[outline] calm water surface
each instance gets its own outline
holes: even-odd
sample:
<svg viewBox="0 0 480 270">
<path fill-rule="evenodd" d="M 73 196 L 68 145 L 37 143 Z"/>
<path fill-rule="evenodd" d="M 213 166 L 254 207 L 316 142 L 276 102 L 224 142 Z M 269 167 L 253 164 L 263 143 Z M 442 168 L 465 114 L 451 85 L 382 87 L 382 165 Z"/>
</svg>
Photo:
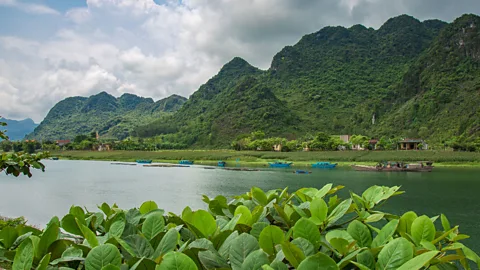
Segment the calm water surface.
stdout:
<svg viewBox="0 0 480 270">
<path fill-rule="evenodd" d="M 46 161 L 47 171 L 43 173 L 36 171 L 31 179 L 25 177 L 13 178 L 0 173 L 0 216 L 25 216 L 31 224 L 44 226 L 53 215 L 64 216 L 72 205 L 82 205 L 93 211 L 101 202 L 116 203 L 123 208 L 139 207 L 142 202 L 148 200 L 156 201 L 159 207 L 171 212 L 180 213 L 186 205 L 195 208 L 204 208 L 205 204 L 201 201 L 201 195 L 205 194 L 211 197 L 220 194 L 227 196 L 240 194 L 245 192 L 255 185 L 265 190 L 269 189 L 289 187 L 291 191 L 304 187 L 314 187 L 319 188 L 328 183 L 345 185 L 350 190 L 360 193 L 371 185 L 400 185 L 406 193 L 390 200 L 382 210 L 397 214 L 410 210 L 431 216 L 445 213 L 453 224 L 459 224 L 461 232 L 473 236 L 465 242 L 476 251 L 480 253 L 480 169 L 436 169 L 431 173 L 392 173 L 358 172 L 346 169 L 324 170 L 314 170 L 312 175 L 297 175 L 285 170 L 253 172 L 244 172 L 217 170 L 207 170 L 198 167 L 182 168 L 151 168 L 139 166 L 112 165 L 108 162 L 92 161 L 63 161 Z"/>
</svg>

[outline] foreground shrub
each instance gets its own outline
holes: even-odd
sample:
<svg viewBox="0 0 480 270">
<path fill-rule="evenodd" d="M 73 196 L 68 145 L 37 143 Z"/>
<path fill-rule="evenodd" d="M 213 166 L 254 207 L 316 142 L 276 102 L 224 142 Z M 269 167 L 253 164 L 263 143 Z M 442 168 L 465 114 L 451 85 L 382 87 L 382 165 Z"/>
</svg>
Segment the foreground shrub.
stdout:
<svg viewBox="0 0 480 270">
<path fill-rule="evenodd" d="M 13 263 L 13 269 L 118 269 L 246 269 L 282 270 L 287 269 L 452 269 L 462 266 L 468 269 L 470 261 L 478 265 L 480 257 L 459 241 L 469 237 L 459 233 L 458 226 L 452 227 L 444 215 L 429 217 L 411 212 L 399 216 L 374 210 L 391 197 L 402 193 L 398 187 L 370 187 L 360 195 L 350 192 L 350 198 L 340 199 L 336 193 L 344 187 L 329 184 L 320 189 L 304 188 L 289 194 L 286 189 L 265 192 L 255 187 L 245 194 L 235 197 L 229 203 L 223 195 L 213 198 L 203 197 L 208 206 L 208 211 L 185 208 L 180 216 L 172 213 L 165 213 L 152 201 L 145 202 L 137 209 L 123 210 L 114 205 L 102 204 L 97 212 L 85 211 L 80 207 L 73 206 L 67 215 L 61 219 L 53 217 L 43 231 L 23 225 L 5 227 L 0 233 L 0 260 Z"/>
</svg>

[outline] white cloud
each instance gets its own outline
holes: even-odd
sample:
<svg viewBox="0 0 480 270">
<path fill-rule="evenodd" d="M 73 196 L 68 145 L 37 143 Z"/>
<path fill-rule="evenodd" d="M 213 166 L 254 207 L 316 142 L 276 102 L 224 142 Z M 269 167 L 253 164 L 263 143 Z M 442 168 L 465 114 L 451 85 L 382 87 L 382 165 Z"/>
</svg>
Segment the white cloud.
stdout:
<svg viewBox="0 0 480 270">
<path fill-rule="evenodd" d="M 17 8 L 25 12 L 36 14 L 51 14 L 56 15 L 61 14 L 57 11 L 47 6 L 33 3 L 29 3 L 23 2 L 16 0 L 0 0 L 0 6 L 8 6 Z"/>
<path fill-rule="evenodd" d="M 157 5 L 151 0 L 87 0 L 88 7 L 69 10 L 58 19 L 61 30 L 52 35 L 33 39 L 17 36 L 0 36 L 0 114 L 9 117 L 30 117 L 37 121 L 41 120 L 56 102 L 70 96 L 86 96 L 104 91 L 117 95 L 127 92 L 157 99 L 173 94 L 188 96 L 211 77 L 217 73 L 221 66 L 237 55 L 261 68 L 267 69 L 274 54 L 285 46 L 294 44 L 304 35 L 318 30 L 327 25 L 349 25 L 361 23 L 377 27 L 390 17 L 404 13 L 409 13 L 422 19 L 430 18 L 433 10 L 437 10 L 441 19 L 450 20 L 466 12 L 475 12 L 470 5 L 479 0 L 461 0 L 456 4 L 454 13 L 447 13 L 453 6 L 439 4 L 434 0 L 425 0 L 428 4 L 420 4 L 415 0 L 304 0 L 300 1 L 284 0 L 182 0 L 168 0 L 162 5 Z M 49 8 L 15 0 L 0 0 L 0 6 L 14 6 L 27 12 L 54 14 L 58 12 Z M 53 27 L 46 24 L 37 27 Z"/>
</svg>

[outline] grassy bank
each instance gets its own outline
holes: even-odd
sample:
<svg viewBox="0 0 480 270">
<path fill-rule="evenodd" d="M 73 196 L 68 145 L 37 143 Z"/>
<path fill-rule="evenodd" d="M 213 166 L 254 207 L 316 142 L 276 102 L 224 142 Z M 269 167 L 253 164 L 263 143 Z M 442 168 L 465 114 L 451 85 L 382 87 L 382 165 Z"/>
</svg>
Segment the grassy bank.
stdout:
<svg viewBox="0 0 480 270">
<path fill-rule="evenodd" d="M 323 152 L 273 152 L 251 151 L 213 150 L 173 150 L 169 151 L 113 151 L 105 152 L 83 151 L 59 151 L 51 152 L 51 156 L 57 156 L 63 159 L 84 160 L 133 161 L 137 159 L 151 159 L 157 162 L 169 162 L 176 163 L 181 159 L 195 160 L 195 164 L 216 164 L 216 161 L 221 160 L 227 161 L 231 164 L 238 161 L 241 165 L 261 166 L 265 165 L 268 161 L 280 160 L 293 161 L 298 166 L 307 165 L 317 161 L 324 161 L 337 162 L 341 165 L 358 164 L 373 164 L 381 160 L 404 161 L 409 162 L 430 160 L 440 165 L 480 166 L 480 153 L 443 151 L 345 151 Z"/>
</svg>

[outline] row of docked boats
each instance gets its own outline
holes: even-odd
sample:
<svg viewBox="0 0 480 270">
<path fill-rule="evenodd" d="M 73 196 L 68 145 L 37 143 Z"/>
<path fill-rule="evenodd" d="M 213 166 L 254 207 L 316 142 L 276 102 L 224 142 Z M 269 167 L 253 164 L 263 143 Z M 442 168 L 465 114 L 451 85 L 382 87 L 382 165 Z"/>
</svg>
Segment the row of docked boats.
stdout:
<svg viewBox="0 0 480 270">
<path fill-rule="evenodd" d="M 324 162 L 318 162 L 311 164 L 312 169 L 313 168 L 326 169 L 332 169 L 336 167 L 337 165 L 337 163 Z M 277 161 L 273 162 L 269 162 L 269 166 L 272 168 L 290 168 L 290 166 L 294 163 L 292 162 L 286 162 L 280 161 Z"/>
</svg>

